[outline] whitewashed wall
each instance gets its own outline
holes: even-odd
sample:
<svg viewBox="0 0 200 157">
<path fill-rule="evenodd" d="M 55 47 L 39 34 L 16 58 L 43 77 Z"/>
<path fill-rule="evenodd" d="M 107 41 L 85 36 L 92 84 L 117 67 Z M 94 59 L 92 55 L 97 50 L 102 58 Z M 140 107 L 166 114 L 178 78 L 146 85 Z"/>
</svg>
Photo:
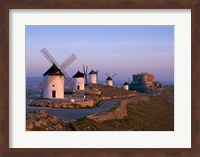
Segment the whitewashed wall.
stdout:
<svg viewBox="0 0 200 157">
<path fill-rule="evenodd" d="M 56 97 L 54 98 L 64 98 L 64 76 L 47 76 L 48 78 L 48 80 L 52 78 L 50 77 L 54 77 L 52 82 L 51 82 L 44 88 L 43 95 L 44 98 L 52 98 L 52 91 L 55 90 L 56 92 Z"/>
</svg>

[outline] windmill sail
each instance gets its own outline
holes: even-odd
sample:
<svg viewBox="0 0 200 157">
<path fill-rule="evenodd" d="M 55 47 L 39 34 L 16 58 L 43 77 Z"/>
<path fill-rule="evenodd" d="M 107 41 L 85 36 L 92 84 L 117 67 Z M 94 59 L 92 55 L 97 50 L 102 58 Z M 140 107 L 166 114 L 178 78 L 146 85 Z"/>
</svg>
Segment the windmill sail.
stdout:
<svg viewBox="0 0 200 157">
<path fill-rule="evenodd" d="M 50 54 L 46 49 L 47 48 L 43 48 L 41 51 L 41 52 L 46 58 L 50 63 L 51 64 L 55 64 L 59 69 L 59 65 L 56 61 Z"/>
<path fill-rule="evenodd" d="M 107 80 L 111 80 L 115 85 L 115 81 L 113 79 L 116 75 L 116 73 L 114 73 L 111 77 L 108 73 L 104 73 L 108 76 Z"/>
<path fill-rule="evenodd" d="M 74 82 L 73 84 L 72 77 L 71 79 L 65 71 L 62 71 L 63 74 L 65 79 L 65 85 L 67 85 L 71 87 L 72 89 L 74 86 Z"/>
<path fill-rule="evenodd" d="M 77 59 L 76 55 L 73 53 L 70 57 L 65 60 L 60 66 L 60 69 L 63 70 L 69 66 L 71 64 Z"/>
<path fill-rule="evenodd" d="M 41 52 L 50 63 L 51 64 L 53 64 L 51 68 L 49 69 L 53 68 L 53 72 L 48 70 L 46 73 L 47 73 L 47 77 L 46 75 L 43 80 L 40 84 L 40 86 L 42 89 L 41 95 L 42 93 L 43 95 L 44 88 L 48 85 L 53 81 L 54 81 L 55 77 L 53 76 L 58 75 L 63 75 L 66 83 L 64 84 L 67 85 L 73 88 L 74 85 L 71 78 L 70 78 L 64 70 L 66 68 L 71 64 L 77 59 L 76 55 L 74 53 L 68 58 L 59 66 L 59 65 L 56 61 L 50 54 L 46 49 L 47 48 L 43 48 L 41 51 Z"/>
<path fill-rule="evenodd" d="M 88 83 L 88 66 L 85 67 L 84 63 L 83 65 L 83 69 L 85 77 L 85 81 L 87 85 Z"/>
<path fill-rule="evenodd" d="M 116 73 L 115 73 L 110 77 L 113 78 L 116 76 Z"/>
</svg>

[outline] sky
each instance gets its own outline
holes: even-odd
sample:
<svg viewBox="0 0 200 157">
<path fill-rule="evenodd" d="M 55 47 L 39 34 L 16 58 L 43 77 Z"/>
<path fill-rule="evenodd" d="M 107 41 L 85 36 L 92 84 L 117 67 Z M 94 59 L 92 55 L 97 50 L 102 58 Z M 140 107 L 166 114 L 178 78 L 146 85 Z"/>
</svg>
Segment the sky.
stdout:
<svg viewBox="0 0 200 157">
<path fill-rule="evenodd" d="M 66 60 L 72 53 L 76 53 L 77 59 L 70 66 L 65 69 L 66 72 L 71 78 L 78 70 L 83 72 L 83 64 L 88 65 L 88 73 L 92 70 L 99 70 L 99 80 L 104 80 L 108 77 L 104 73 L 111 75 L 115 73 L 118 74 L 112 79 L 119 80 L 124 80 L 128 81 L 128 79 L 132 80 L 132 75 L 142 72 L 154 73 L 157 81 L 166 82 L 174 82 L 174 26 L 26 26 L 26 77 L 40 77 L 51 65 L 44 56 L 40 52 L 42 48 L 46 48 L 56 61 L 60 64 Z"/>
</svg>

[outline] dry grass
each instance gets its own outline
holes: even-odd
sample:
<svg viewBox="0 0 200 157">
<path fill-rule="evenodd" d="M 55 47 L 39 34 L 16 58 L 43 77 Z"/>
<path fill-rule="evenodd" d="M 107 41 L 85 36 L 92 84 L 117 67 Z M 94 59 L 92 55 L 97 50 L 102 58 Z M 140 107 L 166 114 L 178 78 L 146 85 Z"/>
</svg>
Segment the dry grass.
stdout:
<svg viewBox="0 0 200 157">
<path fill-rule="evenodd" d="M 54 116 L 51 116 L 46 113 L 42 111 L 38 111 L 27 115 L 27 130 L 38 131 L 49 130 L 56 131 L 61 130 L 65 131 L 69 130 L 92 131 L 146 131 L 174 131 L 174 88 L 168 88 L 158 96 L 149 96 L 149 101 L 145 101 L 136 103 L 131 102 L 127 105 L 128 117 L 120 120 L 110 120 L 100 123 L 94 121 L 87 118 L 84 118 L 78 121 L 66 124 L 65 122 L 59 119 Z M 106 89 L 107 88 L 109 92 L 109 87 L 107 87 L 103 89 L 105 89 L 102 94 L 109 95 L 113 95 L 113 93 L 107 92 Z M 123 89 L 117 88 L 121 90 Z M 127 91 L 123 92 L 123 94 Z"/>
<path fill-rule="evenodd" d="M 173 131 L 174 129 L 174 93 L 173 89 L 170 88 L 164 91 L 158 96 L 150 96 L 150 101 L 146 102 L 135 103 L 131 103 L 127 105 L 128 117 L 125 118 L 121 120 L 111 120 L 100 123 L 98 123 L 94 121 L 87 118 L 82 119 L 76 122 L 71 123 L 75 131 L 76 130 L 83 130 L 81 131 L 87 130 L 96 131 L 94 130 L 102 131 L 106 130 L 107 131 L 126 131 L 130 130 L 137 131 Z"/>
<path fill-rule="evenodd" d="M 58 117 L 52 116 L 51 116 L 42 110 L 39 110 L 32 113 L 29 113 L 26 117 L 26 130 L 29 131 L 64 131 L 68 130 L 66 123 L 62 120 L 57 118 Z"/>
<path fill-rule="evenodd" d="M 88 94 L 88 96 L 87 97 L 96 101 L 104 99 L 107 99 L 118 98 L 122 97 L 135 96 L 139 94 L 133 91 L 130 91 L 123 89 L 119 87 L 111 86 L 109 86 L 105 84 L 93 84 L 89 86 L 88 89 L 91 90 L 99 89 L 101 92 L 101 94 L 100 95 L 94 94 L 90 94 L 92 93 Z"/>
</svg>

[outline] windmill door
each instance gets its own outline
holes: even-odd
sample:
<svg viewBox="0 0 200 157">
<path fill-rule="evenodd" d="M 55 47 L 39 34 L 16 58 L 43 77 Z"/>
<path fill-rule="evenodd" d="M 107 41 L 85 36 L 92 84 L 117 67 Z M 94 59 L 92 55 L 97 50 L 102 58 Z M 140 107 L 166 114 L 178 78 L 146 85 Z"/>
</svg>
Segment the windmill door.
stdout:
<svg viewBox="0 0 200 157">
<path fill-rule="evenodd" d="M 56 91 L 54 89 L 52 92 L 52 98 L 56 98 Z"/>
</svg>

